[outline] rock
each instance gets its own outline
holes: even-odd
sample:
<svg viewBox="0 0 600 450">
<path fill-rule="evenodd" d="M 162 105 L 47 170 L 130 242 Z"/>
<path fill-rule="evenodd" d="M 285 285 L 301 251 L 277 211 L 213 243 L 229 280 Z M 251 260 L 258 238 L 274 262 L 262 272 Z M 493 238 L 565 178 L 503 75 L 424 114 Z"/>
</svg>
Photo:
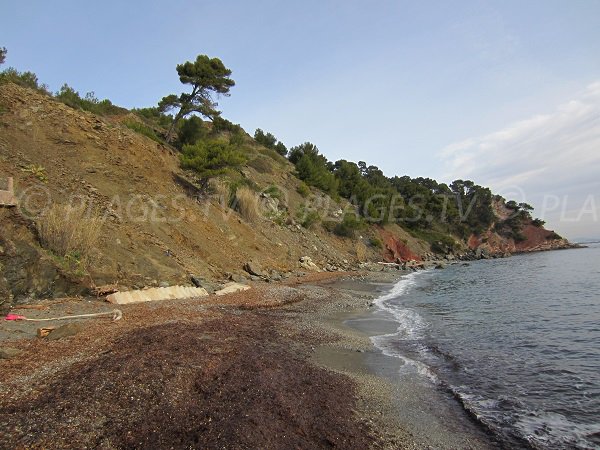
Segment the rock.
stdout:
<svg viewBox="0 0 600 450">
<path fill-rule="evenodd" d="M 302 256 L 299 261 L 301 267 L 308 270 L 320 272 L 321 271 L 319 267 L 313 262 L 311 258 L 307 256 Z"/>
<path fill-rule="evenodd" d="M 257 276 L 258 277 L 262 277 L 266 276 L 265 272 L 263 271 L 261 266 L 257 263 L 252 261 L 248 262 L 244 265 L 244 270 L 251 275 Z"/>
<path fill-rule="evenodd" d="M 253 275 L 250 275 L 250 280 L 253 281 L 260 281 L 263 279 L 259 276 Z"/>
<path fill-rule="evenodd" d="M 0 359 L 12 359 L 21 355 L 24 352 L 21 350 L 9 347 L 4 347 L 6 348 L 0 348 Z"/>
<path fill-rule="evenodd" d="M 435 265 L 435 269 L 445 269 L 446 266 L 444 264 L 440 263 Z"/>
<path fill-rule="evenodd" d="M 67 337 L 73 336 L 84 330 L 84 325 L 81 323 L 69 323 L 59 327 L 54 330 L 48 335 L 46 339 L 51 340 L 56 340 L 61 339 Z"/>
<path fill-rule="evenodd" d="M 282 277 L 280 273 L 276 271 L 274 271 L 271 273 L 270 280 L 273 281 L 281 281 L 282 279 Z"/>
<path fill-rule="evenodd" d="M 234 282 L 224 284 L 223 288 L 215 292 L 215 295 L 219 296 L 228 294 L 238 292 L 244 291 L 250 289 L 250 286 L 249 286 Z"/>
<path fill-rule="evenodd" d="M 203 287 L 202 284 L 202 280 L 199 278 L 192 275 L 191 277 L 191 281 L 194 285 L 196 287 Z"/>
<path fill-rule="evenodd" d="M 230 274 L 229 277 L 230 280 L 239 283 L 243 283 L 247 282 L 247 278 L 242 275 L 238 274 Z"/>
<path fill-rule="evenodd" d="M 170 287 L 170 284 L 167 282 L 164 281 L 159 283 L 159 287 L 163 288 L 167 288 Z"/>
</svg>

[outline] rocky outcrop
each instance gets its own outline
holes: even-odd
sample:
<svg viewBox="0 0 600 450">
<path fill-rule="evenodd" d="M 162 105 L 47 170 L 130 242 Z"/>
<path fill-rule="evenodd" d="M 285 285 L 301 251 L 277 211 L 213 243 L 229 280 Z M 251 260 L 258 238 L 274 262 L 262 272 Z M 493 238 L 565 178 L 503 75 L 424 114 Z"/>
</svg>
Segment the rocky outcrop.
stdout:
<svg viewBox="0 0 600 450">
<path fill-rule="evenodd" d="M 382 239 L 384 248 L 383 259 L 387 262 L 401 263 L 407 261 L 422 261 L 421 256 L 413 252 L 406 243 L 400 240 L 393 234 L 382 228 L 379 232 Z"/>
<path fill-rule="evenodd" d="M 467 242 L 468 246 L 474 253 L 475 258 L 479 259 L 489 257 L 503 257 L 511 254 L 563 249 L 578 247 L 565 239 L 560 237 L 553 231 L 528 223 L 521 229 L 522 240 L 517 241 L 513 238 L 504 237 L 495 232 L 491 229 L 481 235 L 471 235 Z"/>
</svg>

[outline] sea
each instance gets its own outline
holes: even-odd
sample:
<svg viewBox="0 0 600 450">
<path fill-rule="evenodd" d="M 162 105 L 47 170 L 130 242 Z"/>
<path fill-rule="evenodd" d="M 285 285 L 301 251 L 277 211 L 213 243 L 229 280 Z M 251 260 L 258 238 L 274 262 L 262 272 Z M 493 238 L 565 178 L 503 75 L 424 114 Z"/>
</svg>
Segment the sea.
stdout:
<svg viewBox="0 0 600 450">
<path fill-rule="evenodd" d="M 375 301 L 375 315 L 394 323 L 387 333 L 371 336 L 373 343 L 385 356 L 402 361 L 394 376 L 400 379 L 419 379 L 421 383 L 444 393 L 501 447 L 545 449 L 600 449 L 600 243 L 589 243 L 587 248 L 523 254 L 505 258 L 454 264 L 443 270 L 432 269 L 406 275 Z"/>
</svg>

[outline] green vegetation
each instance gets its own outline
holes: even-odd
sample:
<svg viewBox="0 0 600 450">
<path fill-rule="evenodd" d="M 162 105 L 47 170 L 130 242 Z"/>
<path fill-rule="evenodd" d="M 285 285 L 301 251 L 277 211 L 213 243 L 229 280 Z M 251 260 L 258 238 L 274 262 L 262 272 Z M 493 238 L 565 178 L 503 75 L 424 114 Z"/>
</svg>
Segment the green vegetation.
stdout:
<svg viewBox="0 0 600 450">
<path fill-rule="evenodd" d="M 369 244 L 370 246 L 378 249 L 382 249 L 383 247 L 383 243 L 380 238 L 375 237 L 371 237 L 369 240 Z"/>
<path fill-rule="evenodd" d="M 46 84 L 40 84 L 36 74 L 28 71 L 26 72 L 19 72 L 14 68 L 10 67 L 0 73 L 0 84 L 3 84 L 11 82 L 23 87 L 33 89 L 47 95 L 51 95 Z"/>
<path fill-rule="evenodd" d="M 183 118 L 195 112 L 213 120 L 221 113 L 216 109 L 217 105 L 213 98 L 213 94 L 228 96 L 230 88 L 236 84 L 230 77 L 232 71 L 227 69 L 219 58 L 210 58 L 205 55 L 198 55 L 194 62 L 187 62 L 177 65 L 176 69 L 182 84 L 191 86 L 191 93 L 172 94 L 164 97 L 159 103 L 159 110 L 164 113 L 171 110 L 178 110 L 167 133 L 166 141 L 170 142 L 178 122 Z"/>
<path fill-rule="evenodd" d="M 96 98 L 94 92 L 88 92 L 83 99 L 79 94 L 79 93 L 65 83 L 55 95 L 55 98 L 65 104 L 75 109 L 79 109 L 88 111 L 98 115 L 109 115 L 122 114 L 127 112 L 127 110 L 114 105 L 109 99 L 100 100 Z"/>
<path fill-rule="evenodd" d="M 206 126 L 201 118 L 197 116 L 192 116 L 187 119 L 182 119 L 179 124 L 178 131 L 178 136 L 176 146 L 181 149 L 185 145 L 192 145 L 200 140 L 208 138 L 209 130 Z"/>
<path fill-rule="evenodd" d="M 180 159 L 182 167 L 186 169 L 191 169 L 195 171 L 205 183 L 212 177 L 225 173 L 229 169 L 238 167 L 245 163 L 246 159 L 243 153 L 236 147 L 222 140 L 201 140 L 192 145 L 184 145 Z"/>
<path fill-rule="evenodd" d="M 305 205 L 301 205 L 297 211 L 296 216 L 301 226 L 307 229 L 311 228 L 320 222 L 321 218 L 319 214 L 316 210 L 312 209 L 308 210 Z"/>
<path fill-rule="evenodd" d="M 517 203 L 512 200 L 506 202 L 505 207 L 512 212 L 511 213 L 508 218 L 495 224 L 495 231 L 502 236 L 513 239 L 517 242 L 521 242 L 527 239 L 522 234 L 523 226 L 530 221 L 534 226 L 541 227 L 545 222 L 539 219 L 532 219 L 531 212 L 534 208 L 532 206 L 526 203 Z"/>
<path fill-rule="evenodd" d="M 263 189 L 263 193 L 271 197 L 276 199 L 281 200 L 283 196 L 283 194 L 279 188 L 277 186 L 273 185 L 269 185 L 264 191 Z"/>
<path fill-rule="evenodd" d="M 47 173 L 45 167 L 31 164 L 26 166 L 22 168 L 21 169 L 22 172 L 28 173 L 35 177 L 40 181 L 43 183 L 47 183 L 48 182 L 48 178 Z"/>
<path fill-rule="evenodd" d="M 147 125 L 143 123 L 138 122 L 134 120 L 127 120 L 122 123 L 127 127 L 132 130 L 149 138 L 158 143 L 162 143 L 162 140 L 158 137 L 153 129 Z"/>
<path fill-rule="evenodd" d="M 341 159 L 335 162 L 329 161 L 313 143 L 307 142 L 288 149 L 275 135 L 259 128 L 255 130 L 254 141 L 262 146 L 252 145 L 252 138 L 239 126 L 222 117 L 215 99 L 222 95 L 227 96 L 235 83 L 230 77 L 232 72 L 217 58 L 199 54 L 194 61 L 176 65 L 179 79 L 189 90 L 178 95 L 174 94 L 163 97 L 157 107 L 133 109 L 139 120 L 129 118 L 123 122 L 125 126 L 157 142 L 170 143 L 181 152 L 180 159 L 182 168 L 196 171 L 205 188 L 212 177 L 228 173 L 231 190 L 228 201 L 253 205 L 257 187 L 251 186 L 249 191 L 240 191 L 240 199 L 235 195 L 242 183 L 252 183 L 234 170 L 245 164 L 264 174 L 272 174 L 289 162 L 295 165 L 295 174 L 301 182 L 296 191 L 303 197 L 309 197 L 312 187 L 319 189 L 334 200 L 346 199 L 355 213 L 344 214 L 341 222 L 331 221 L 303 207 L 297 213 L 303 226 L 310 227 L 323 219 L 323 228 L 344 237 L 351 237 L 369 224 L 397 223 L 415 236 L 428 242 L 434 252 L 445 253 L 457 250 L 457 240 L 466 239 L 472 234 L 481 234 L 490 229 L 496 220 L 492 204 L 505 201 L 501 197 L 493 196 L 490 190 L 469 180 L 456 180 L 449 184 L 441 183 L 429 178 L 402 176 L 387 177 L 380 168 L 362 161 L 357 163 Z M 56 99 L 73 108 L 104 116 L 129 113 L 107 99 L 99 100 L 92 91 L 83 96 L 65 83 L 54 95 Z M 526 223 L 543 228 L 544 220 L 532 219 L 530 204 L 507 201 L 508 218 L 495 224 L 494 232 L 517 241 L 525 239 L 521 231 Z M 35 74 L 8 68 L 0 73 L 0 83 L 12 82 L 51 95 L 45 85 L 40 84 Z M 281 192 L 273 185 L 263 192 L 275 198 L 281 198 Z M 45 175 L 34 168 L 25 168 L 42 181 Z M 3 46 L 0 50 L 0 65 L 6 60 L 6 50 Z M 376 238 L 371 238 L 370 245 L 378 248 L 383 244 Z M 251 221 L 251 211 L 255 207 L 248 207 L 243 214 Z"/>
<path fill-rule="evenodd" d="M 348 213 L 344 215 L 343 220 L 336 225 L 334 229 L 334 233 L 339 236 L 351 238 L 355 237 L 357 231 L 361 230 L 366 228 L 366 222 L 357 215 L 353 213 Z"/>
<path fill-rule="evenodd" d="M 338 193 L 338 182 L 335 176 L 329 169 L 327 160 L 324 156 L 319 154 L 318 148 L 312 143 L 306 142 L 290 150 L 289 159 L 295 164 L 298 177 L 309 185 L 319 188 L 333 197 L 337 197 Z"/>
<path fill-rule="evenodd" d="M 282 142 L 278 141 L 276 137 L 272 134 L 268 132 L 265 134 L 259 127 L 255 132 L 254 137 L 255 141 L 267 148 L 271 149 L 275 151 L 282 156 L 286 156 L 288 152 L 287 148 Z"/>
<path fill-rule="evenodd" d="M 149 107 L 145 108 L 135 108 L 130 111 L 139 116 L 145 121 L 153 124 L 157 126 L 162 128 L 166 128 L 170 127 L 173 120 L 173 116 L 171 115 L 164 114 L 160 111 L 158 107 Z"/>
<path fill-rule="evenodd" d="M 310 189 L 306 183 L 302 182 L 301 182 L 297 189 L 297 191 L 301 196 L 305 198 L 309 196 L 310 194 Z"/>
</svg>

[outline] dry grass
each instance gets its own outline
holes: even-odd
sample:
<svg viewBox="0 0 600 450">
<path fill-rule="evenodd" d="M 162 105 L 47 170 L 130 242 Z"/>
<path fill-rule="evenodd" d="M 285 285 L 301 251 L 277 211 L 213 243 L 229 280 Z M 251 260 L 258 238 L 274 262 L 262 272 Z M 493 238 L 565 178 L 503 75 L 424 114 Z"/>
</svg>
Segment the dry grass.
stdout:
<svg viewBox="0 0 600 450">
<path fill-rule="evenodd" d="M 98 241 L 103 220 L 94 212 L 90 211 L 84 207 L 76 207 L 69 205 L 53 204 L 37 222 L 37 229 L 42 246 L 51 251 L 57 256 L 73 258 L 85 265 L 89 262 L 92 250 Z"/>
<path fill-rule="evenodd" d="M 230 188 L 221 180 L 215 179 L 211 179 L 209 183 L 210 190 L 218 202 L 220 206 L 224 208 L 228 206 L 229 202 L 230 194 Z"/>
<path fill-rule="evenodd" d="M 235 194 L 235 202 L 234 207 L 247 222 L 252 223 L 256 221 L 259 217 L 259 199 L 256 193 L 251 189 L 245 186 L 238 188 Z"/>
</svg>

